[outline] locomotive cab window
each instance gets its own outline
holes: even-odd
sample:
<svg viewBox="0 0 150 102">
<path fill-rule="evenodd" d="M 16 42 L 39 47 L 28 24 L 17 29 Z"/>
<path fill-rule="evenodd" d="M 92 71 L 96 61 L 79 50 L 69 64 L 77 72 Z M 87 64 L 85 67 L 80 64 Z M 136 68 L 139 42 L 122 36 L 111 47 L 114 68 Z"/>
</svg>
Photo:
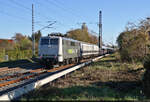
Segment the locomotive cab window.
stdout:
<svg viewBox="0 0 150 102">
<path fill-rule="evenodd" d="M 50 39 L 50 45 L 58 45 L 58 39 Z"/>
<path fill-rule="evenodd" d="M 41 40 L 41 45 L 48 45 L 49 43 L 49 39 L 48 38 L 44 38 L 42 39 Z"/>
</svg>

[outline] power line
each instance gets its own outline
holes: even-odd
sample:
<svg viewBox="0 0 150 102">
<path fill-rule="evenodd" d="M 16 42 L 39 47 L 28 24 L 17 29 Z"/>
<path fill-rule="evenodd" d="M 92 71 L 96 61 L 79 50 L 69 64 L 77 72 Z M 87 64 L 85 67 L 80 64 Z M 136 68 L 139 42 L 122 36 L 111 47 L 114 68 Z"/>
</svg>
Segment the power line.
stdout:
<svg viewBox="0 0 150 102">
<path fill-rule="evenodd" d="M 20 20 L 24 19 L 25 20 L 26 18 L 27 21 L 31 21 L 23 16 L 18 15 L 14 14 L 11 14 L 5 11 L 7 10 L 4 10 L 8 8 L 5 8 L 3 11 L 2 9 L 0 10 L 1 14 L 3 14 L 10 17 L 17 18 L 17 21 L 19 19 Z M 8 3 L 0 1 L 2 5 L 2 6 L 6 7 L 8 7 L 12 6 L 14 9 L 15 7 L 11 5 Z M 3 3 L 4 3 L 4 4 L 3 5 Z M 6 6 L 6 5 L 7 5 L 8 6 Z"/>
<path fill-rule="evenodd" d="M 17 6 L 26 10 L 30 13 L 31 16 L 32 12 L 32 9 L 28 7 L 27 7 L 24 5 L 20 3 L 15 1 L 16 0 L 9 0 L 9 1 Z M 41 16 L 35 16 L 39 18 L 44 17 L 47 19 L 49 19 L 43 15 L 42 15 L 38 12 L 36 13 Z"/>
<path fill-rule="evenodd" d="M 33 22 L 39 26 L 43 27 L 44 25 L 39 23 Z"/>
<path fill-rule="evenodd" d="M 53 0 L 54 2 L 61 5 L 61 6 L 64 5 L 63 3 L 57 0 Z M 65 10 L 68 10 L 70 12 L 76 12 L 75 10 L 69 7 L 66 8 L 69 8 Z M 79 17 L 83 17 L 77 13 L 76 13 L 77 15 Z M 74 13 L 74 14 L 75 14 L 75 13 Z"/>
<path fill-rule="evenodd" d="M 16 0 L 8 0 L 18 6 L 27 10 L 31 13 L 29 14 L 32 14 L 32 9 L 28 7 L 27 7 L 24 5 L 15 1 Z M 49 18 L 42 14 L 41 16 L 41 13 L 37 12 L 37 14 L 40 16 L 35 16 L 41 18 L 42 17 L 46 19 L 50 19 Z"/>
<path fill-rule="evenodd" d="M 63 5 L 65 4 L 61 1 L 63 0 L 53 0 L 52 1 L 57 3 L 58 4 Z M 90 22 L 85 24 L 93 24 L 99 26 L 99 23 L 97 22 Z M 65 9 L 69 11 L 75 12 L 75 10 L 69 7 L 69 9 Z M 78 23 L 76 24 L 80 24 L 82 23 Z M 65 5 L 65 7 L 66 7 L 66 6 Z M 67 8 L 68 8 L 68 7 L 67 6 Z M 81 17 L 81 16 L 80 15 L 80 17 Z"/>
<path fill-rule="evenodd" d="M 49 10 L 53 10 L 49 7 L 49 3 L 46 3 L 46 5 L 45 4 L 40 2 L 36 0 L 35 1 L 35 3 L 39 4 L 41 7 L 43 5 L 44 8 L 47 12 L 48 10 L 47 8 L 51 9 Z M 61 22 L 57 20 L 57 24 L 59 24 L 63 26 L 65 26 L 64 23 Z M 60 15 L 59 13 L 59 15 L 56 13 L 55 12 L 57 11 L 53 11 L 53 15 L 54 13 L 57 14 L 57 16 L 61 16 L 61 17 L 65 15 Z M 53 19 L 52 17 L 53 21 L 56 21 Z M 45 7 L 47 7 L 46 9 Z M 63 21 L 62 19 L 61 21 Z"/>
<path fill-rule="evenodd" d="M 51 19 L 55 20 L 51 17 L 47 17 L 46 15 L 42 14 L 41 13 L 36 11 L 38 15 L 40 15 L 46 19 L 49 19 L 47 20 Z M 37 0 L 33 0 L 35 3 L 40 5 L 41 7 L 42 3 Z M 44 7 L 45 7 L 45 6 L 44 5 Z M 47 10 L 47 9 L 46 8 L 46 10 Z"/>
<path fill-rule="evenodd" d="M 33 11 L 32 10 L 33 8 L 32 9 L 28 7 L 26 7 L 26 6 L 20 3 L 16 2 L 15 0 L 8 0 L 16 5 L 27 10 L 30 11 L 30 14 L 32 14 L 33 15 Z M 45 19 L 49 19 L 49 17 L 47 17 L 45 15 L 42 14 L 41 16 L 41 13 L 37 12 L 38 15 L 40 15 L 40 17 L 44 17 Z M 44 25 L 41 24 L 38 24 L 36 23 L 37 25 L 44 26 Z M 36 17 L 39 17 L 39 16 L 36 16 Z M 34 13 L 34 14 L 36 14 Z M 35 18 L 35 17 L 34 17 Z M 35 21 L 35 20 L 34 21 Z M 34 22 L 35 23 L 35 22 Z"/>
<path fill-rule="evenodd" d="M 18 5 L 12 5 L 12 2 L 6 2 L 8 3 L 0 1 L 2 5 L 2 6 L 8 7 L 12 9 L 12 8 L 16 8 L 16 10 L 21 10 L 15 7 L 18 7 Z M 23 13 L 25 12 L 20 12 Z M 10 5 L 10 3 L 11 3 L 11 4 Z M 7 5 L 8 6 L 6 6 L 6 5 Z"/>
<path fill-rule="evenodd" d="M 43 5 L 45 10 L 49 10 L 44 7 L 46 7 L 52 10 L 49 6 L 48 4 L 51 2 L 47 3 L 46 2 L 46 6 L 45 3 L 42 3 L 37 0 L 35 0 L 33 1 L 41 6 Z M 57 21 L 57 24 L 59 24 L 63 26 L 63 27 L 66 26 L 65 24 L 59 21 Z M 65 15 L 60 15 L 60 12 L 58 16 L 62 16 L 61 17 Z M 53 11 L 53 13 L 56 12 L 57 11 Z M 63 21 L 62 19 L 61 21 Z M 54 6 L 54 5 L 53 4 L 53 6 Z M 55 6 L 56 6 L 56 5 L 55 4 Z M 59 7 L 59 9 L 60 9 L 60 8 Z M 55 13 L 55 14 L 56 14 L 57 13 Z"/>
<path fill-rule="evenodd" d="M 62 6 L 61 6 L 55 2 L 49 1 L 51 0 L 45 0 L 50 4 L 52 4 L 62 10 L 62 8 L 64 12 L 65 10 L 65 12 L 73 15 L 73 17 L 75 16 L 78 17 L 82 17 L 79 15 L 77 15 L 71 11 L 68 10 L 70 9 L 67 9 Z"/>
<path fill-rule="evenodd" d="M 32 10 L 32 9 L 27 7 L 22 4 L 17 2 L 14 0 L 8 0 L 11 2 L 17 5 L 18 6 L 19 6 L 29 11 L 30 11 L 31 14 Z"/>
<path fill-rule="evenodd" d="M 52 28 L 54 27 L 50 27 L 57 22 L 56 21 L 52 23 L 51 23 L 46 26 L 44 26 L 44 27 L 40 29 L 40 31 L 46 28 Z"/>
<path fill-rule="evenodd" d="M 26 18 L 20 17 L 20 16 L 12 15 L 7 12 L 0 10 L 0 13 L 10 17 L 12 18 L 13 17 L 13 18 L 18 18 L 16 20 L 20 20 L 20 21 L 23 21 Z M 29 21 L 29 20 L 28 20 Z M 29 23 L 29 22 L 28 23 Z"/>
</svg>

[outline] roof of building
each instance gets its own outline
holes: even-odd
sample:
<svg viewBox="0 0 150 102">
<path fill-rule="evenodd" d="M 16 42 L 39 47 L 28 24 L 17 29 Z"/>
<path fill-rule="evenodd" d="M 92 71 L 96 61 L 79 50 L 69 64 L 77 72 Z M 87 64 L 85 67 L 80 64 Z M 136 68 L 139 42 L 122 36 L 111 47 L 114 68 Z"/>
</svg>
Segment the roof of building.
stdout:
<svg viewBox="0 0 150 102">
<path fill-rule="evenodd" d="M 9 43 L 13 43 L 15 41 L 11 39 L 0 39 L 0 42 L 4 41 L 8 41 Z"/>
</svg>

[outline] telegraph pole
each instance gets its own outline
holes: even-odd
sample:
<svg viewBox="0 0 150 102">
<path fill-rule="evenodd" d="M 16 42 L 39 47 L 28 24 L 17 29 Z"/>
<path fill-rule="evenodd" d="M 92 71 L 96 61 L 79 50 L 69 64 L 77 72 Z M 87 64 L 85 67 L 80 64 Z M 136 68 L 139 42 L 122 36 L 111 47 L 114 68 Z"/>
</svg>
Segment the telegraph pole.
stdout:
<svg viewBox="0 0 150 102">
<path fill-rule="evenodd" d="M 33 42 L 32 47 L 32 52 L 34 58 L 35 55 L 35 40 L 34 27 L 34 5 L 32 3 L 32 44 Z"/>
<path fill-rule="evenodd" d="M 102 11 L 100 11 L 99 14 L 99 43 L 100 53 L 102 49 Z"/>
</svg>

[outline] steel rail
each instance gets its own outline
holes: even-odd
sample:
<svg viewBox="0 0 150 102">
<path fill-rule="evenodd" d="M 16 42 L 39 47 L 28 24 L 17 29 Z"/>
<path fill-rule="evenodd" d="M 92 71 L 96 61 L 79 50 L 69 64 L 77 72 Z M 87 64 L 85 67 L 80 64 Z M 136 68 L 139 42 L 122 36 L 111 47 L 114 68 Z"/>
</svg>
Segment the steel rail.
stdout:
<svg viewBox="0 0 150 102">
<path fill-rule="evenodd" d="M 1 84 L 0 87 L 5 86 L 6 86 L 15 82 L 17 83 L 18 82 L 32 78 L 36 77 L 37 75 L 38 77 L 42 76 L 42 74 L 46 73 L 47 76 L 39 78 L 38 79 L 38 80 L 32 82 L 21 86 L 18 88 L 16 88 L 10 91 L 11 92 L 4 93 L 4 94 L 0 96 L 0 100 L 12 100 L 20 96 L 25 93 L 27 93 L 27 92 L 32 90 L 38 87 L 42 87 L 41 86 L 50 82 L 56 79 L 73 71 L 91 63 L 94 61 L 99 60 L 97 59 L 101 58 L 105 56 L 102 56 L 95 58 L 89 61 L 84 61 L 81 63 L 77 65 L 73 64 L 68 65 L 55 68 L 39 73 L 34 73 L 31 75 L 27 76 L 14 80 L 10 81 L 6 83 Z M 56 72 L 54 71 L 58 71 L 58 72 L 57 72 L 53 74 L 49 74 L 52 72 Z M 59 72 L 60 69 L 61 70 L 63 71 L 61 71 Z M 64 70 L 62 69 L 66 69 Z"/>
</svg>

